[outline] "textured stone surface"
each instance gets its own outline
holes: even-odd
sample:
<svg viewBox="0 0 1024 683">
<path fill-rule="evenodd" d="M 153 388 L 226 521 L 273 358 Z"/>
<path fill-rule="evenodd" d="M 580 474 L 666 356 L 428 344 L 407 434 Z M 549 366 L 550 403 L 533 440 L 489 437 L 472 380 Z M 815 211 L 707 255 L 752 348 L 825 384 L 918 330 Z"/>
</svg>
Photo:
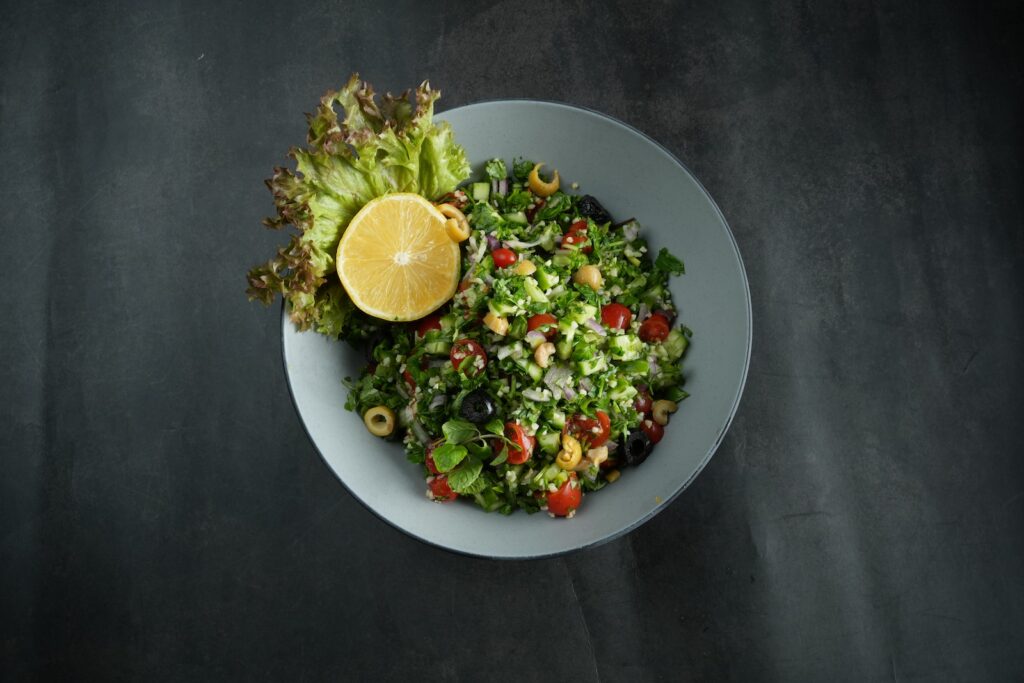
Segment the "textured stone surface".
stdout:
<svg viewBox="0 0 1024 683">
<path fill-rule="evenodd" d="M 996 680 L 1024 676 L 1024 439 L 1020 436 L 1024 283 L 1022 133 L 1021 13 L 1005 2 L 983 10 L 943 3 L 543 3 L 527 0 L 513 3 L 354 3 L 199 2 L 9 3 L 0 19 L 0 170 L 6 314 L 0 322 L 0 671 L 4 678 L 338 679 L 518 680 Z M 258 226 L 272 206 L 261 181 L 305 133 L 301 113 L 355 69 L 383 90 L 430 79 L 445 92 L 441 107 L 504 97 L 551 98 L 602 110 L 646 131 L 685 160 L 724 208 L 745 257 L 754 301 L 755 345 L 746 397 L 724 446 L 695 484 L 663 513 L 627 538 L 563 559 L 509 564 L 462 558 L 421 545 L 378 521 L 339 486 L 308 443 L 290 404 L 280 364 L 277 313 L 245 303 L 242 273 L 281 239 Z"/>
</svg>

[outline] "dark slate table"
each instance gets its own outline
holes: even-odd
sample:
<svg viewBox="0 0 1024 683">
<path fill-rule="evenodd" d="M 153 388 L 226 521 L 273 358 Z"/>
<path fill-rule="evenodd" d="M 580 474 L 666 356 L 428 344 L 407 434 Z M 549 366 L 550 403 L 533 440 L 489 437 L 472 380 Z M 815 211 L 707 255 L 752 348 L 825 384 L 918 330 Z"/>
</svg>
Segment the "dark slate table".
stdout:
<svg viewBox="0 0 1024 683">
<path fill-rule="evenodd" d="M 1019 680 L 1024 674 L 1024 526 L 1022 132 L 1021 13 L 1014 3 L 821 3 L 575 4 L 524 0 L 512 3 L 190 3 L 172 2 L 6 3 L 0 18 L 0 132 L 5 316 L 0 324 L 0 678 L 26 679 L 463 680 Z M 278 313 L 245 302 L 243 273 L 281 239 L 258 225 L 272 207 L 262 181 L 304 135 L 302 113 L 356 69 L 383 91 L 429 79 L 444 91 L 440 109 L 502 96 L 554 99 L 602 110 L 650 133 L 683 159 L 706 184 L 731 223 L 749 269 L 756 339 L 746 393 L 732 430 L 707 469 L 685 494 L 643 528 L 603 547 L 560 559 L 515 563 L 468 559 L 425 546 L 382 523 L 345 492 L 309 444 L 289 401 L 281 366 Z"/>
</svg>

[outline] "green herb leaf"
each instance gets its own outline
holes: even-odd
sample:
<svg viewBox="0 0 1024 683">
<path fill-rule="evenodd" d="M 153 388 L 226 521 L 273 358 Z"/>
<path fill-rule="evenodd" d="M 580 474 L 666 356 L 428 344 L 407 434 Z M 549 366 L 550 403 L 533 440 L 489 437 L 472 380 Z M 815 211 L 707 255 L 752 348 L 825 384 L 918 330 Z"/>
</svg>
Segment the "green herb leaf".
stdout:
<svg viewBox="0 0 1024 683">
<path fill-rule="evenodd" d="M 452 470 L 448 475 L 448 483 L 452 490 L 458 493 L 470 493 L 470 489 L 480 476 L 483 466 L 482 461 L 476 458 L 468 458 L 460 466 Z"/>
<path fill-rule="evenodd" d="M 445 444 L 435 449 L 432 454 L 435 465 L 440 472 L 448 472 L 454 468 L 465 459 L 468 453 L 467 449 L 463 446 L 452 444 Z"/>
<path fill-rule="evenodd" d="M 654 265 L 655 269 L 664 273 L 674 275 L 681 275 L 685 273 L 685 268 L 683 262 L 678 258 L 673 255 L 665 248 L 661 248 L 655 261 Z"/>
<path fill-rule="evenodd" d="M 499 465 L 503 463 L 507 460 L 508 454 L 508 447 L 502 448 L 501 452 L 488 464 L 493 467 Z"/>
<path fill-rule="evenodd" d="M 491 447 L 485 442 L 481 441 L 471 441 L 466 444 L 466 447 L 473 456 L 484 459 L 492 455 Z"/>
<path fill-rule="evenodd" d="M 513 172 L 515 180 L 522 182 L 526 181 L 530 172 L 534 166 L 534 162 L 526 159 L 516 159 L 513 163 Z"/>
<path fill-rule="evenodd" d="M 495 418 L 488 422 L 485 426 L 486 431 L 492 434 L 503 436 L 504 432 L 504 424 L 499 418 Z"/>
<path fill-rule="evenodd" d="M 472 439 L 479 433 L 476 427 L 467 420 L 457 418 L 445 422 L 442 426 L 442 431 L 448 444 L 461 444 Z"/>
<path fill-rule="evenodd" d="M 504 180 L 507 176 L 507 170 L 503 159 L 496 158 L 487 162 L 485 166 L 485 172 L 488 178 L 492 180 Z"/>
</svg>

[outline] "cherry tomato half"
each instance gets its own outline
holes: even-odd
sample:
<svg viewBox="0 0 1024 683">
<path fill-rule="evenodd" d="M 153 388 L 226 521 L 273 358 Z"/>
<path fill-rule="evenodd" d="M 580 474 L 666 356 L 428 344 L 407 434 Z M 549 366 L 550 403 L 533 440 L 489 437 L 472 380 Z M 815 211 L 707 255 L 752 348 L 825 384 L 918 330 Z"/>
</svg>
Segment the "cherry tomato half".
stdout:
<svg viewBox="0 0 1024 683">
<path fill-rule="evenodd" d="M 460 339 L 454 343 L 450 352 L 450 359 L 454 368 L 458 371 L 467 357 L 473 356 L 479 359 L 466 364 L 465 369 L 467 376 L 474 376 L 480 373 L 485 369 L 487 362 L 487 354 L 483 347 L 475 341 L 468 339 Z"/>
<path fill-rule="evenodd" d="M 506 422 L 504 429 L 504 437 L 512 442 L 507 445 L 508 451 L 507 462 L 513 465 L 523 464 L 531 458 L 535 440 L 526 434 L 522 426 L 515 422 Z M 492 448 L 497 455 L 506 445 L 503 441 L 495 441 Z"/>
<path fill-rule="evenodd" d="M 430 473 L 436 475 L 440 473 L 433 458 L 433 452 L 437 445 L 433 442 L 427 445 L 425 451 L 425 465 Z"/>
<path fill-rule="evenodd" d="M 664 427 L 651 419 L 645 419 L 640 423 L 640 428 L 647 436 L 653 444 L 657 444 L 664 437 Z"/>
<path fill-rule="evenodd" d="M 663 315 L 657 314 L 653 314 L 642 323 L 639 329 L 639 337 L 644 341 L 649 343 L 654 342 L 660 342 L 667 338 L 670 330 L 670 326 L 668 321 Z"/>
<path fill-rule="evenodd" d="M 601 313 L 601 317 L 604 324 L 610 328 L 615 329 L 627 329 L 632 321 L 632 314 L 628 307 L 619 303 L 613 303 L 602 306 Z"/>
<path fill-rule="evenodd" d="M 651 412 L 653 404 L 653 400 L 651 395 L 646 387 L 638 387 L 638 393 L 634 401 L 634 408 L 640 413 L 648 416 Z"/>
<path fill-rule="evenodd" d="M 577 481 L 575 473 L 570 473 L 569 477 L 565 483 L 555 492 L 547 494 L 547 502 L 548 512 L 557 516 L 566 517 L 580 506 L 582 497 L 582 490 Z"/>
<path fill-rule="evenodd" d="M 582 253 L 592 253 L 592 247 L 587 232 L 588 224 L 584 219 L 573 223 L 565 234 L 562 241 L 562 245 L 580 245 Z"/>
<path fill-rule="evenodd" d="M 428 489 L 434 502 L 447 502 L 455 500 L 458 495 L 449 486 L 446 475 L 441 475 L 433 476 L 428 482 Z"/>
<path fill-rule="evenodd" d="M 516 254 L 511 249 L 500 247 L 493 250 L 491 253 L 495 266 L 499 268 L 505 268 L 514 264 L 517 260 Z"/>
<path fill-rule="evenodd" d="M 419 320 L 417 324 L 416 333 L 418 337 L 424 337 L 429 330 L 439 330 L 442 328 L 441 323 L 441 314 L 432 314 Z"/>
<path fill-rule="evenodd" d="M 572 416 L 566 423 L 565 431 L 582 443 L 585 447 L 594 448 L 604 445 L 608 440 L 610 433 L 610 419 L 604 411 L 597 410 L 595 419 L 579 414 Z"/>
<path fill-rule="evenodd" d="M 558 321 L 556 317 L 547 313 L 539 313 L 531 316 L 528 320 L 528 331 L 539 330 L 549 339 L 557 335 L 558 331 L 557 326 Z"/>
</svg>

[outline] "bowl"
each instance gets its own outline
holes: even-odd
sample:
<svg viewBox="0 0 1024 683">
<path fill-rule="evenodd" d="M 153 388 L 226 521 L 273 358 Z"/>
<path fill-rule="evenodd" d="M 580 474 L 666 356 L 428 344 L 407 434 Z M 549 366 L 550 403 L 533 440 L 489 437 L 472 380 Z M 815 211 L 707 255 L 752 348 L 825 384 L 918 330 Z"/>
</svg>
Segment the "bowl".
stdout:
<svg viewBox="0 0 1024 683">
<path fill-rule="evenodd" d="M 302 424 L 319 453 L 349 492 L 381 519 L 417 539 L 458 553 L 495 558 L 532 558 L 561 554 L 606 542 L 643 524 L 677 497 L 705 466 L 721 442 L 738 407 L 749 364 L 752 328 L 750 294 L 739 250 L 721 211 L 694 175 L 664 147 L 629 125 L 597 112 L 554 102 L 510 100 L 476 103 L 440 113 L 435 118 L 450 122 L 477 173 L 486 159 L 525 157 L 558 169 L 565 187 L 578 182 L 580 193 L 594 194 L 617 220 L 637 217 L 653 253 L 666 246 L 686 263 L 686 275 L 672 278 L 671 291 L 682 321 L 695 332 L 683 366 L 690 396 L 681 404 L 661 442 L 642 466 L 625 469 L 619 481 L 587 496 L 574 519 L 553 519 L 542 513 L 489 514 L 469 503 L 436 504 L 427 499 L 422 469 L 408 462 L 399 443 L 385 442 L 369 434 L 358 415 L 343 409 L 347 391 L 341 379 L 358 375 L 365 363 L 362 354 L 348 345 L 312 332 L 299 332 L 282 313 L 283 356 L 290 391 Z"/>
</svg>

